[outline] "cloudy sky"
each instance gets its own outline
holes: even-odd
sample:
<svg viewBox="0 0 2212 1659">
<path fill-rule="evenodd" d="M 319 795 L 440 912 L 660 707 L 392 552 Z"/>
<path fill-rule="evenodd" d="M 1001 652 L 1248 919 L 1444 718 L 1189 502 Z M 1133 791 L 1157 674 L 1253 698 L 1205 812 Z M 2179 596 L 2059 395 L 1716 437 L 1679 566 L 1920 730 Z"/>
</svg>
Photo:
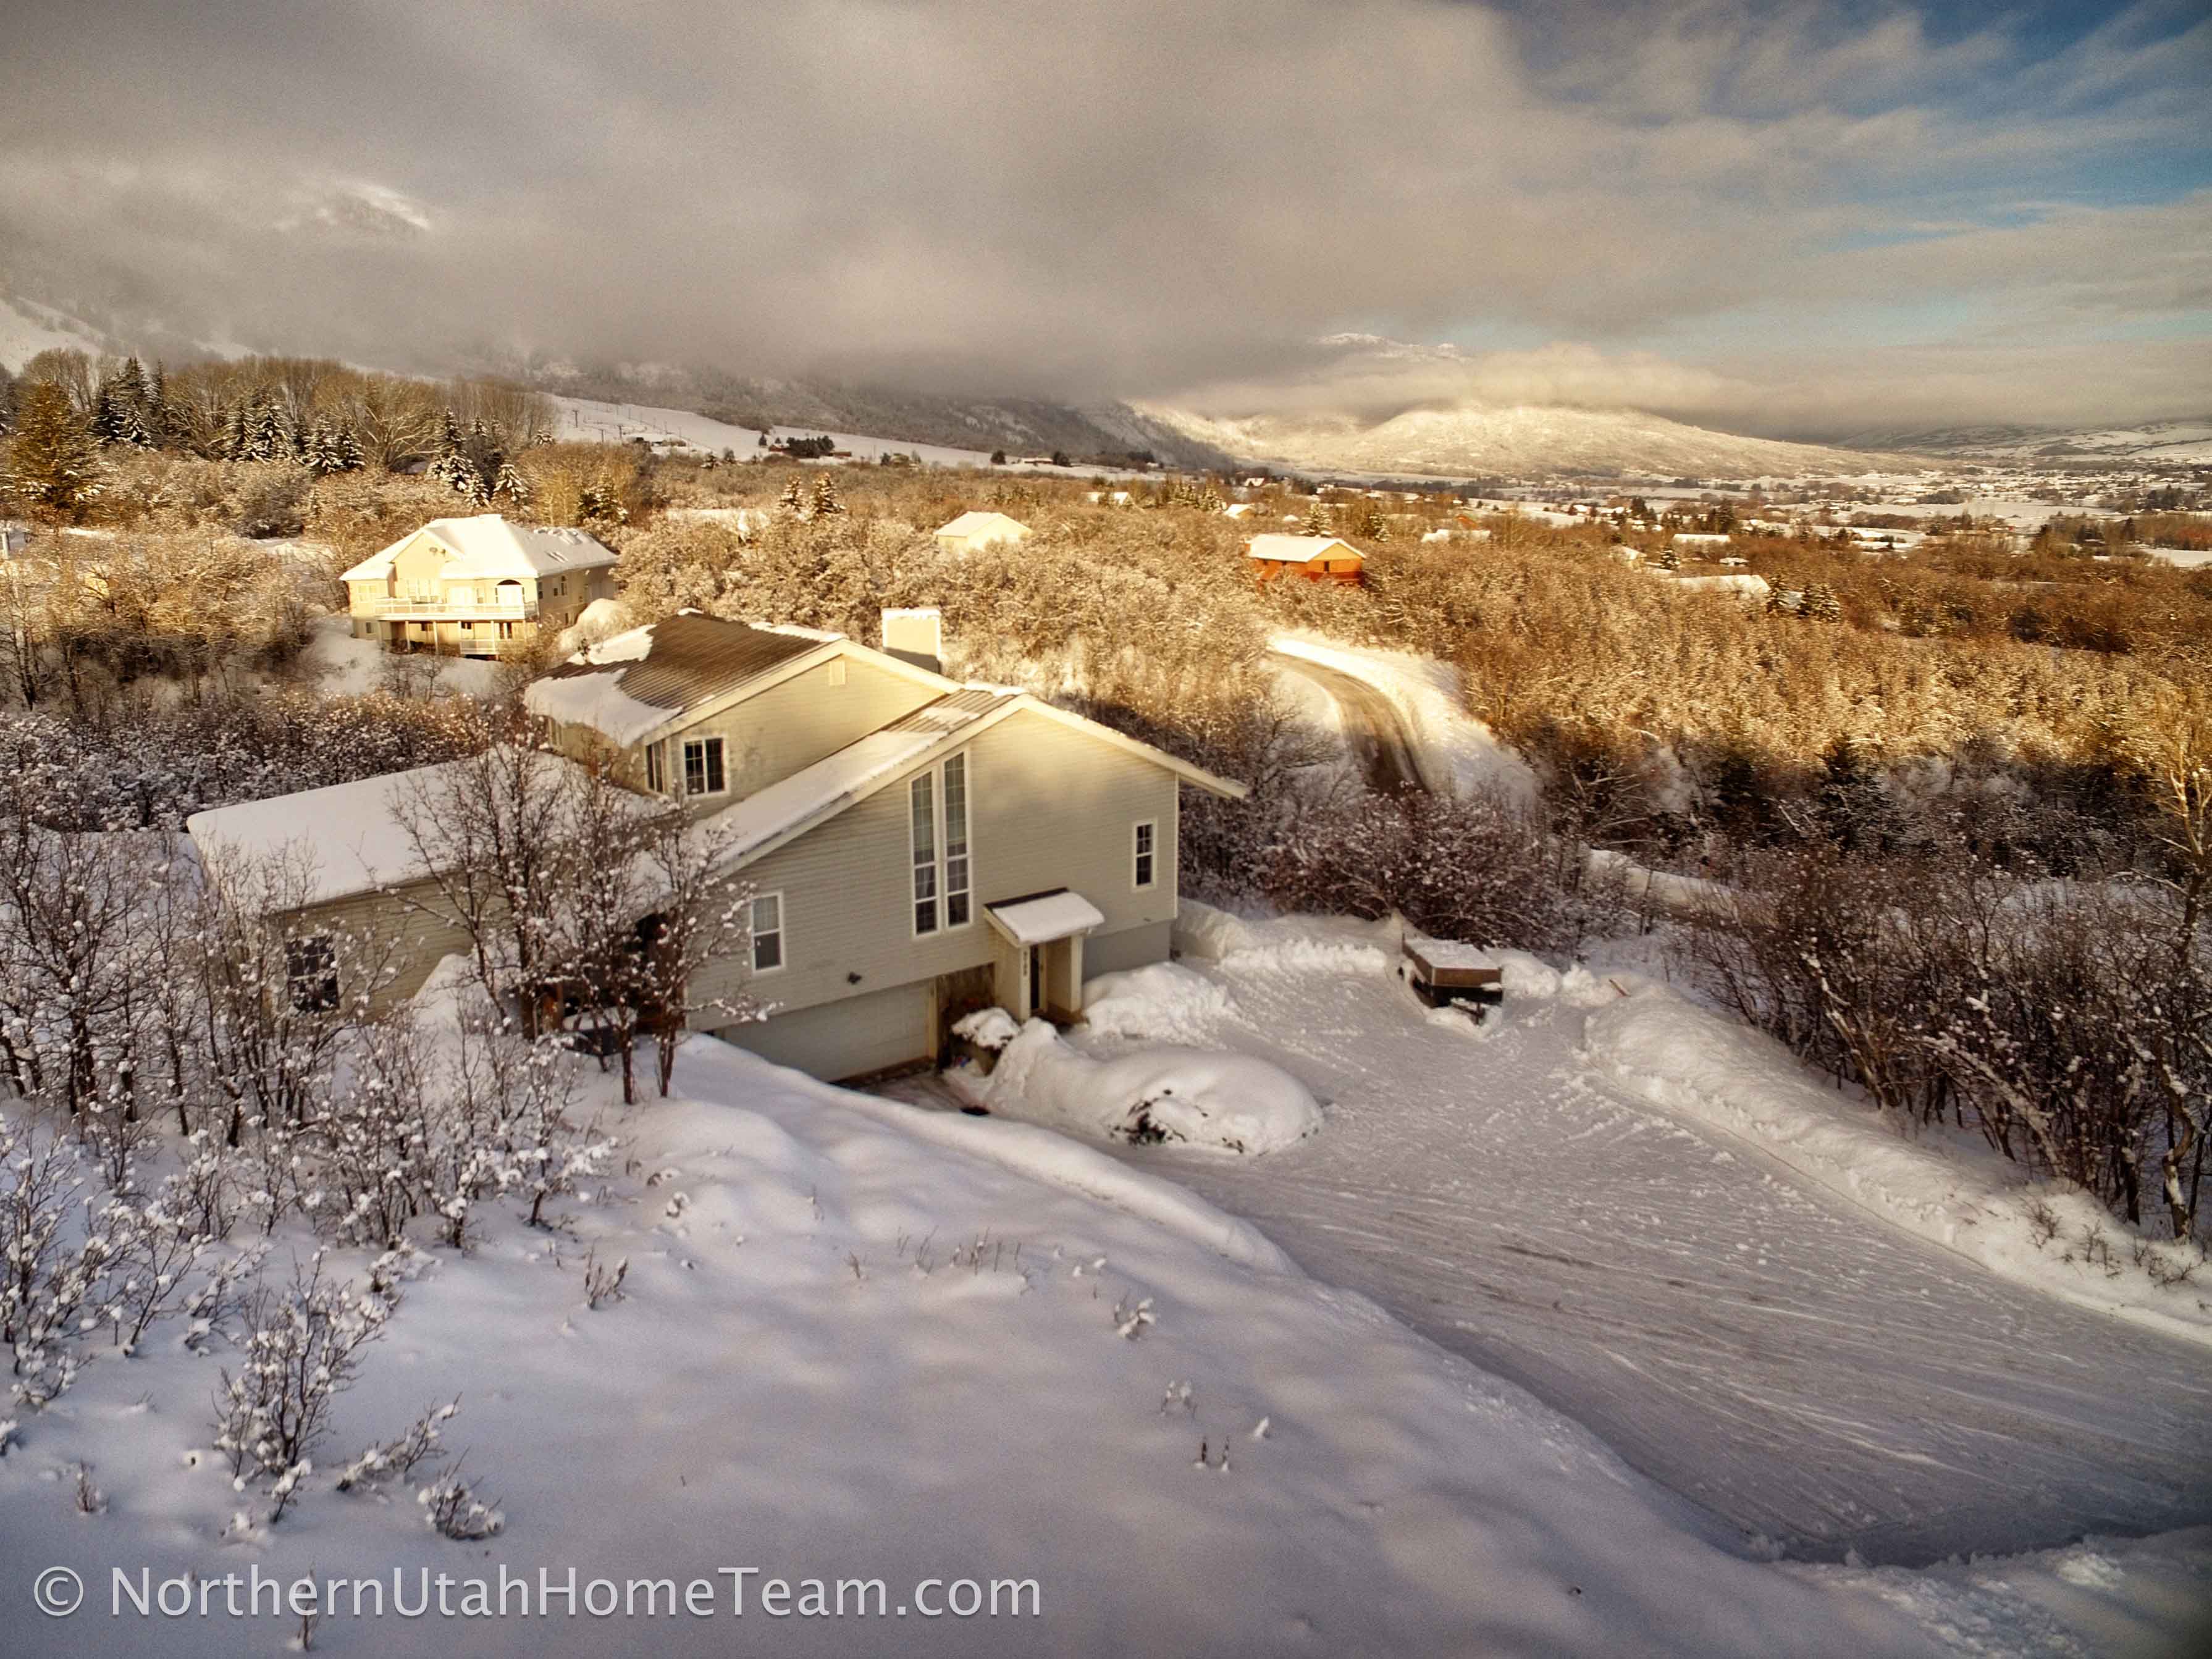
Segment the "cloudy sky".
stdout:
<svg viewBox="0 0 2212 1659">
<path fill-rule="evenodd" d="M 2115 5 L 1590 0 L 787 0 L 772 6 L 621 0 L 9 0 L 0 94 L 0 278 L 32 297 L 137 309 L 204 337 L 433 368 L 471 346 L 1045 393 L 1186 398 L 1221 414 L 1303 404 L 1371 412 L 1458 398 L 1633 405 L 1743 430 L 1812 437 L 1960 420 L 2069 422 L 2203 412 L 2212 401 L 2212 15 L 2203 0 Z M 1314 343 L 1345 332 L 1419 343 L 1421 350 L 1348 352 Z"/>
</svg>

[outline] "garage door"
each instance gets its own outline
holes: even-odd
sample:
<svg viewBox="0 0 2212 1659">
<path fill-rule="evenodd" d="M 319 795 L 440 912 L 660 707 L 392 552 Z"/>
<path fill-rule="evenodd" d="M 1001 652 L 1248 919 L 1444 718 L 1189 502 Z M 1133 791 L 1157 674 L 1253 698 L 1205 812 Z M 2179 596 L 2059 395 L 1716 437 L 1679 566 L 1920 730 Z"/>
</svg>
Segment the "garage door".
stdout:
<svg viewBox="0 0 2212 1659">
<path fill-rule="evenodd" d="M 766 1058 L 830 1080 L 853 1077 L 930 1058 L 933 1051 L 931 984 L 926 981 L 772 1017 L 769 1021 L 728 1028 L 717 1035 Z"/>
</svg>

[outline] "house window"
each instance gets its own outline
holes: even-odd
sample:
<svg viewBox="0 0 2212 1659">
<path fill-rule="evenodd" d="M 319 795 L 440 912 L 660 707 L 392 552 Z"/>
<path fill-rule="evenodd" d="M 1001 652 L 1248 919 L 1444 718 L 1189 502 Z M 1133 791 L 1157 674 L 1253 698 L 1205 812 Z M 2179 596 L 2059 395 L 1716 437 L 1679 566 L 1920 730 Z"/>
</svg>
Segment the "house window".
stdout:
<svg viewBox="0 0 2212 1659">
<path fill-rule="evenodd" d="M 915 776 L 908 788 L 915 934 L 919 935 L 964 927 L 973 919 L 969 760 L 965 753 L 951 757 L 939 768 Z"/>
<path fill-rule="evenodd" d="M 459 624 L 459 631 L 464 634 L 473 633 L 473 622 L 467 620 L 461 620 Z"/>
<path fill-rule="evenodd" d="M 514 623 L 508 622 L 501 622 L 496 624 L 498 631 L 498 638 L 504 641 L 512 640 L 514 636 Z"/>
<path fill-rule="evenodd" d="M 1134 825 L 1134 858 L 1133 864 L 1134 886 L 1141 890 L 1154 887 L 1156 878 L 1157 825 L 1154 821 L 1144 821 Z"/>
<path fill-rule="evenodd" d="M 657 794 L 667 793 L 664 747 L 657 743 L 647 746 L 645 751 L 647 786 L 649 792 Z"/>
<path fill-rule="evenodd" d="M 315 935 L 286 941 L 288 994 L 295 1012 L 329 1012 L 339 1006 L 339 988 L 334 942 L 329 935 Z"/>
<path fill-rule="evenodd" d="M 969 922 L 970 913 L 970 874 L 969 871 L 966 755 L 948 757 L 943 767 L 943 792 L 945 853 L 944 878 L 945 921 L 948 927 L 958 927 Z"/>
<path fill-rule="evenodd" d="M 913 780 L 910 787 L 910 813 L 915 933 L 927 934 L 937 931 L 939 921 L 933 773 L 925 772 Z"/>
<path fill-rule="evenodd" d="M 782 895 L 777 892 L 757 896 L 751 902 L 750 921 L 752 941 L 752 963 L 755 973 L 764 973 L 778 969 L 785 964 Z"/>
<path fill-rule="evenodd" d="M 726 788 L 723 738 L 685 739 L 684 750 L 686 795 L 720 794 Z"/>
</svg>

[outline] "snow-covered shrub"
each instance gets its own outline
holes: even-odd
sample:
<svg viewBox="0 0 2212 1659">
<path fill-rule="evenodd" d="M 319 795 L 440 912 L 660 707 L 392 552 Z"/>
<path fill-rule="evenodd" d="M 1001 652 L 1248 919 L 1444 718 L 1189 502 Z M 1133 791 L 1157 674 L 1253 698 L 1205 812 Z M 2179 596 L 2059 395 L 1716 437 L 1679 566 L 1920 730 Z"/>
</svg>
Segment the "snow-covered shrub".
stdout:
<svg viewBox="0 0 2212 1659">
<path fill-rule="evenodd" d="M 460 1477 L 459 1462 L 417 1492 L 417 1503 L 424 1509 L 426 1525 L 443 1537 L 458 1541 L 478 1541 L 497 1534 L 503 1528 L 504 1516 L 500 1510 L 479 1499 L 471 1486 Z"/>
<path fill-rule="evenodd" d="M 1267 896 L 1284 908 L 1378 918 L 1395 913 L 1432 936 L 1541 952 L 1571 953 L 1592 924 L 1582 852 L 1519 800 L 1493 790 L 1455 799 L 1408 790 L 1391 798 L 1369 793 L 1304 814 L 1284 831 L 1264 860 L 1260 882 Z"/>
<path fill-rule="evenodd" d="M 243 1310 L 237 1344 L 243 1352 L 235 1370 L 225 1367 L 214 1396 L 216 1449 L 227 1456 L 239 1491 L 264 1480 L 275 1505 L 269 1519 L 280 1519 L 312 1466 L 311 1454 L 328 1432 L 334 1401 L 356 1381 L 365 1346 L 380 1337 L 392 1310 L 390 1293 L 356 1293 L 351 1284 L 326 1279 L 320 1251 L 304 1267 L 296 1264 L 288 1285 L 259 1285 Z"/>
<path fill-rule="evenodd" d="M 398 1437 L 370 1446 L 342 1472 L 334 1485 L 341 1492 L 374 1489 L 391 1482 L 404 1481 L 437 1452 L 441 1443 L 443 1425 L 459 1413 L 459 1397 L 446 1404 L 429 1407 Z"/>
</svg>

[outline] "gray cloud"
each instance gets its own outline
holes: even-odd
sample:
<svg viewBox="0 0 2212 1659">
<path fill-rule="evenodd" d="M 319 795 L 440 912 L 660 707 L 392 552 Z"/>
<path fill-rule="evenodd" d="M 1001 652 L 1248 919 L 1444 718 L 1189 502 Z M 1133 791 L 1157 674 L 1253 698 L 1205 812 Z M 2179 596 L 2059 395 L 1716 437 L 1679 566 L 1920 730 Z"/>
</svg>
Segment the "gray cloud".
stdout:
<svg viewBox="0 0 2212 1659">
<path fill-rule="evenodd" d="M 199 337 L 434 369 L 483 344 L 569 356 L 913 379 L 1016 391 L 1321 400 L 1370 410 L 1457 397 L 1632 404 L 1765 430 L 1840 430 L 1910 406 L 1917 418 L 2100 417 L 2179 406 L 2203 384 L 2208 200 L 2024 210 L 1990 229 L 1991 209 L 2064 194 L 2075 168 L 2136 155 L 2203 155 L 2202 117 L 2189 94 L 2212 64 L 2212 24 L 2183 32 L 2155 5 L 2045 61 L 1995 27 L 1940 46 L 1907 10 L 1717 3 L 1635 9 L 1569 3 L 1519 13 L 1426 0 L 1131 0 L 1110 9 L 858 0 L 767 7 L 360 0 L 344 8 L 17 3 L 0 100 L 0 217 L 50 297 L 139 308 Z M 1313 338 L 1342 328 L 1528 343 L 1451 361 L 1316 351 Z M 2107 337 L 2172 319 L 2181 343 Z M 1957 226 L 1893 246 L 1869 246 L 1912 226 Z"/>
</svg>

